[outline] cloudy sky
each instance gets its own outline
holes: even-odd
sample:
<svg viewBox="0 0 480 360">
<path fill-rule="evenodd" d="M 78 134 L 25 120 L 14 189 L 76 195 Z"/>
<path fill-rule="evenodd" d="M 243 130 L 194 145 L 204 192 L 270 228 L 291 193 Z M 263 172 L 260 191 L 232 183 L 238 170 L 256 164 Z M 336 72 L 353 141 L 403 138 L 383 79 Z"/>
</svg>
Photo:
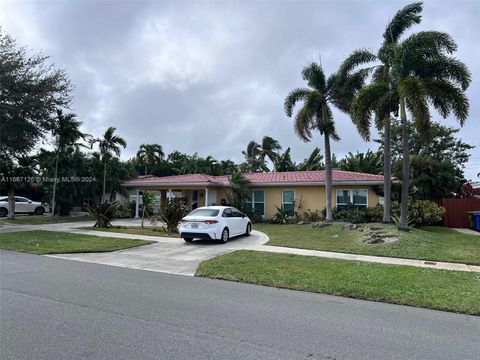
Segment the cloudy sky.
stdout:
<svg viewBox="0 0 480 360">
<path fill-rule="evenodd" d="M 109 126 L 116 126 L 119 134 L 127 139 L 128 146 L 122 157 L 126 159 L 134 154 L 141 143 L 160 143 L 167 152 L 175 150 L 223 159 L 242 160 L 241 152 L 250 140 L 259 141 L 267 134 L 279 140 L 283 147 L 291 147 L 294 160 L 300 161 L 322 142 L 318 135 L 309 143 L 304 143 L 294 136 L 291 120 L 283 112 L 283 100 L 290 90 L 304 85 L 300 75 L 301 68 L 309 62 L 320 60 L 327 73 L 334 72 L 342 60 L 355 48 L 364 47 L 374 50 L 378 47 L 386 24 L 396 11 L 409 2 L 385 1 L 219 1 L 215 2 L 105 1 L 0 1 L 0 25 L 23 45 L 50 56 L 55 63 L 67 70 L 75 87 L 73 109 L 83 122 L 85 131 L 98 136 Z M 424 6 L 423 21 L 415 30 L 434 29 L 449 32 L 460 45 L 456 55 L 468 65 L 473 75 L 473 83 L 468 91 L 471 106 L 470 117 L 460 134 L 465 141 L 477 146 L 466 169 L 466 177 L 474 179 L 480 170 L 480 46 L 478 41 L 480 5 L 478 1 L 427 1 Z M 352 151 L 376 148 L 375 144 L 362 141 L 348 116 L 335 111 L 335 118 L 341 141 L 332 145 L 338 157 Z M 455 119 L 443 119 L 436 113 L 433 118 L 455 126 Z"/>
</svg>

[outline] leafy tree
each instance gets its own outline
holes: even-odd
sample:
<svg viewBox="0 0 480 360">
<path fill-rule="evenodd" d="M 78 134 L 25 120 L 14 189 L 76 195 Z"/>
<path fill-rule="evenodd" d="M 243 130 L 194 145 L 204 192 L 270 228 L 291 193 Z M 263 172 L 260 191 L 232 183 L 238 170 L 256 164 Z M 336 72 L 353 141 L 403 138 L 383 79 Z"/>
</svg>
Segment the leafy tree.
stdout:
<svg viewBox="0 0 480 360">
<path fill-rule="evenodd" d="M 220 174 L 218 175 L 231 175 L 239 170 L 237 164 L 231 160 L 222 160 L 220 163 Z"/>
<path fill-rule="evenodd" d="M 291 171 L 295 171 L 296 170 L 296 166 L 294 162 L 292 160 L 290 154 L 290 147 L 286 149 L 286 150 L 283 154 L 277 155 L 279 156 L 275 159 L 274 166 L 274 171 L 279 172 Z"/>
<path fill-rule="evenodd" d="M 148 173 L 148 165 L 152 170 L 156 168 L 157 164 L 162 160 L 165 155 L 162 146 L 158 144 L 141 144 L 137 153 L 137 157 L 144 166 L 144 174 L 147 175 Z"/>
<path fill-rule="evenodd" d="M 296 167 L 300 171 L 323 170 L 324 169 L 324 165 L 322 161 L 323 160 L 323 156 L 320 152 L 320 148 L 316 147 L 312 152 L 308 158 L 307 158 Z"/>
<path fill-rule="evenodd" d="M 326 199 L 326 220 L 332 220 L 332 206 L 331 202 L 332 192 L 332 167 L 331 160 L 330 139 L 337 141 L 340 139 L 336 132 L 330 105 L 333 105 L 345 112 L 349 110 L 351 101 L 357 90 L 362 87 L 368 72 L 362 70 L 355 72 L 344 71 L 341 69 L 327 79 L 321 66 L 313 62 L 302 70 L 302 78 L 308 83 L 309 88 L 296 88 L 285 98 L 284 107 L 287 116 L 291 117 L 293 114 L 293 108 L 299 101 L 303 101 L 303 105 L 295 117 L 294 122 L 295 131 L 300 138 L 305 141 L 310 141 L 313 130 L 317 130 L 320 134 L 324 136 L 325 156 L 325 177 Z"/>
<path fill-rule="evenodd" d="M 374 83 L 362 90 L 352 107 L 352 115 L 364 137 L 368 134 L 370 122 L 370 116 L 363 116 L 375 112 L 378 119 L 393 111 L 392 104 L 399 108 L 402 129 L 403 155 L 401 210 L 400 229 L 408 230 L 408 203 L 410 172 L 410 156 L 407 111 L 411 114 L 416 127 L 424 141 L 428 140 L 430 134 L 431 124 L 429 103 L 445 118 L 452 112 L 462 126 L 467 117 L 469 105 L 464 92 L 471 82 L 470 72 L 462 62 L 450 56 L 457 49 L 457 45 L 448 34 L 436 31 L 424 31 L 412 34 L 402 41 L 400 39 L 406 24 L 420 22 L 418 14 L 421 10 L 421 3 L 409 5 L 420 10 L 410 12 L 406 11 L 401 17 L 403 26 L 395 25 L 387 28 L 384 38 L 395 40 L 388 45 L 382 48 L 378 55 L 380 59 L 388 59 L 389 69 L 379 67 L 374 73 Z"/>
<path fill-rule="evenodd" d="M 379 152 L 374 152 L 369 150 L 365 153 L 360 153 L 358 150 L 356 154 L 349 152 L 344 158 L 339 161 L 338 166 L 339 170 L 358 172 L 368 173 L 373 174 L 380 174 L 382 171 L 382 154 Z"/>
<path fill-rule="evenodd" d="M 76 115 L 72 113 L 64 115 L 61 110 L 57 110 L 57 114 L 52 129 L 52 135 L 55 141 L 56 153 L 53 188 L 52 203 L 51 215 L 53 220 L 55 215 L 56 195 L 59 161 L 61 154 L 65 151 L 67 147 L 76 145 L 79 140 L 84 140 L 87 136 L 80 131 L 81 122 L 76 119 Z"/>
<path fill-rule="evenodd" d="M 49 129 L 51 125 L 51 115 L 56 109 L 68 107 L 71 101 L 71 85 L 65 72 L 48 63 L 49 57 L 41 55 L 29 55 L 28 49 L 19 46 L 13 38 L 0 28 L 0 82 L 1 86 L 0 97 L 0 152 L 3 157 L 16 158 L 26 156 Z"/>
<path fill-rule="evenodd" d="M 104 134 L 102 138 L 94 139 L 91 143 L 91 145 L 98 144 L 99 153 L 100 153 L 104 168 L 103 175 L 102 202 L 104 200 L 106 188 L 107 162 L 114 156 L 120 156 L 121 152 L 121 147 L 126 148 L 127 144 L 123 138 L 118 136 L 114 134 L 116 129 L 115 127 L 109 127 Z"/>
<path fill-rule="evenodd" d="M 398 116 L 399 95 L 397 89 L 390 83 L 395 74 L 394 62 L 400 38 L 405 31 L 414 25 L 420 23 L 421 19 L 422 3 L 414 3 L 406 6 L 397 12 L 388 25 L 383 35 L 383 42 L 376 55 L 364 50 L 356 50 L 350 58 L 351 61 L 342 65 L 347 69 L 351 70 L 360 65 L 379 60 L 380 64 L 373 68 L 373 82 L 369 85 L 362 89 L 353 103 L 351 111 L 353 120 L 359 128 L 360 133 L 366 140 L 370 140 L 370 124 L 373 117 L 375 118 L 375 124 L 378 130 L 383 129 L 384 153 L 383 167 L 384 171 L 384 193 L 383 222 L 391 222 L 391 126 L 392 116 Z"/>
</svg>

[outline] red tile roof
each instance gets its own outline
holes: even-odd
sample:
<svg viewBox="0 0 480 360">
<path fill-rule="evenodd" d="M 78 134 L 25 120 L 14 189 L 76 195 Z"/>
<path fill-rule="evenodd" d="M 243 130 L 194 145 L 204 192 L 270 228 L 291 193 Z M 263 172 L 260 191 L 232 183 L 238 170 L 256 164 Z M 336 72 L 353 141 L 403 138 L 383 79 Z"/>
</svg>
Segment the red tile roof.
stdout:
<svg viewBox="0 0 480 360">
<path fill-rule="evenodd" d="M 297 171 L 295 172 L 281 172 L 259 173 L 245 173 L 246 178 L 253 184 L 271 184 L 294 183 L 302 184 L 315 183 L 323 183 L 325 180 L 325 171 Z M 202 184 L 206 185 L 211 184 L 217 184 L 228 185 L 228 176 L 213 176 L 202 174 L 188 174 L 184 175 L 178 175 L 172 176 L 139 178 L 125 182 L 125 186 L 145 185 L 192 184 Z M 333 183 L 347 183 L 360 182 L 383 183 L 383 175 L 376 175 L 364 173 L 352 172 L 347 171 L 333 170 L 332 175 L 332 179 Z"/>
</svg>

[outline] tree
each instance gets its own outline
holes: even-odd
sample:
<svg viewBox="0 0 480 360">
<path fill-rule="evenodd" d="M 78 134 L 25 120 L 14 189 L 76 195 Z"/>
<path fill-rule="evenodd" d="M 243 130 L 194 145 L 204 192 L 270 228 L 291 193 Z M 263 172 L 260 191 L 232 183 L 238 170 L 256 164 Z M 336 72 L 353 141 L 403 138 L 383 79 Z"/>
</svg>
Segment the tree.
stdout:
<svg viewBox="0 0 480 360">
<path fill-rule="evenodd" d="M 286 151 L 282 154 L 278 155 L 274 163 L 274 171 L 279 172 L 294 171 L 296 170 L 296 166 L 294 162 L 292 160 L 290 154 L 290 147 L 286 149 Z"/>
<path fill-rule="evenodd" d="M 269 136 L 264 136 L 261 145 L 259 149 L 259 158 L 263 163 L 267 157 L 268 157 L 273 164 L 279 155 L 278 151 L 282 149 L 282 148 L 278 141 Z"/>
<path fill-rule="evenodd" d="M 365 50 L 356 50 L 349 59 L 349 61 L 343 64 L 346 71 L 351 71 L 360 65 L 379 60 L 381 64 L 368 70 L 373 70 L 373 82 L 361 90 L 352 105 L 351 115 L 358 128 L 360 133 L 366 140 L 370 140 L 370 124 L 375 116 L 375 124 L 378 130 L 383 129 L 384 155 L 383 167 L 384 173 L 384 191 L 383 222 L 387 223 L 391 221 L 391 167 L 392 163 L 391 156 L 391 126 L 392 116 L 398 116 L 398 108 L 399 98 L 398 93 L 391 84 L 391 80 L 394 76 L 394 56 L 398 48 L 401 35 L 414 24 L 420 23 L 421 19 L 422 3 L 414 3 L 406 6 L 397 12 L 388 25 L 383 35 L 383 42 L 376 56 Z"/>
<path fill-rule="evenodd" d="M 230 186 L 230 190 L 227 194 L 228 201 L 238 208 L 244 210 L 245 205 L 246 201 L 251 199 L 251 190 L 249 187 L 250 181 L 246 178 L 244 174 L 239 172 L 236 172 L 229 177 Z"/>
<path fill-rule="evenodd" d="M 76 115 L 72 113 L 64 115 L 61 110 L 57 110 L 57 114 L 52 129 L 52 135 L 55 141 L 56 153 L 56 157 L 54 173 L 53 191 L 52 200 L 52 208 L 51 212 L 52 220 L 53 221 L 55 215 L 56 195 L 58 172 L 58 166 L 60 157 L 67 147 L 75 145 L 79 139 L 85 140 L 86 135 L 80 131 L 81 122 L 76 119 Z"/>
<path fill-rule="evenodd" d="M 320 152 L 320 148 L 316 147 L 312 152 L 308 158 L 304 159 L 304 161 L 300 163 L 297 167 L 298 170 L 301 171 L 324 170 L 324 165 L 322 161 L 323 160 L 323 156 Z"/>
<path fill-rule="evenodd" d="M 142 195 L 142 219 L 141 224 L 142 230 L 144 227 L 144 220 L 145 218 L 150 216 L 155 202 L 155 193 L 148 191 L 144 191 Z"/>
<path fill-rule="evenodd" d="M 38 139 L 42 137 L 51 126 L 51 115 L 57 108 L 68 108 L 71 101 L 70 93 L 72 88 L 65 72 L 48 63 L 48 57 L 41 55 L 30 56 L 28 50 L 23 47 L 19 47 L 14 39 L 3 31 L 0 26 L 0 82 L 1 86 L 0 97 L 0 153 L 5 157 L 17 158 L 28 154 L 36 144 Z"/>
<path fill-rule="evenodd" d="M 106 187 L 107 162 L 114 156 L 120 156 L 121 152 L 121 147 L 126 148 L 127 144 L 124 139 L 114 134 L 116 129 L 115 127 L 109 127 L 104 134 L 102 138 L 94 139 L 91 143 L 91 145 L 98 144 L 98 147 L 104 167 L 103 174 L 102 203 L 104 200 Z"/>
<path fill-rule="evenodd" d="M 244 154 L 246 164 L 245 168 L 246 172 L 268 172 L 269 170 L 266 164 L 265 157 L 261 158 L 262 150 L 261 146 L 255 141 L 250 141 L 247 146 L 246 150 L 242 151 L 243 156 Z"/>
<path fill-rule="evenodd" d="M 369 149 L 366 153 L 360 153 L 358 150 L 356 154 L 349 152 L 344 158 L 340 160 L 338 166 L 340 170 L 358 172 L 368 173 L 373 174 L 380 174 L 382 171 L 382 154 L 379 152 L 374 152 Z"/>
<path fill-rule="evenodd" d="M 295 117 L 294 122 L 294 128 L 297 135 L 303 140 L 307 142 L 311 140 L 313 130 L 317 130 L 324 137 L 325 157 L 325 178 L 326 200 L 326 220 L 332 220 L 332 171 L 331 160 L 330 139 L 337 141 L 340 139 L 336 132 L 330 105 L 333 105 L 346 113 L 349 109 L 351 101 L 357 90 L 362 87 L 368 72 L 363 70 L 352 73 L 344 71 L 340 71 L 332 75 L 327 79 L 321 66 L 313 62 L 302 70 L 302 78 L 308 83 L 309 88 L 296 88 L 285 98 L 284 107 L 287 116 L 291 117 L 293 113 L 293 109 L 297 102 L 303 101 L 303 105 Z"/>
<path fill-rule="evenodd" d="M 148 166 L 154 169 L 159 162 L 163 160 L 164 154 L 162 146 L 158 144 L 141 144 L 137 153 L 137 157 L 141 162 L 144 166 L 144 170 L 145 170 L 144 174 L 147 175 L 148 173 Z"/>
<path fill-rule="evenodd" d="M 471 81 L 470 72 L 462 62 L 450 56 L 458 48 L 454 41 L 448 34 L 436 31 L 425 31 L 412 34 L 401 42 L 400 37 L 409 24 L 418 23 L 420 20 L 421 2 L 406 7 L 395 16 L 400 20 L 387 28 L 383 40 L 392 40 L 381 48 L 378 55 L 379 59 L 389 67 L 381 66 L 374 71 L 374 82 L 361 91 L 352 106 L 352 116 L 364 137 L 368 134 L 371 114 L 375 113 L 377 118 L 381 118 L 399 109 L 402 128 L 403 157 L 400 229 L 408 230 L 408 203 L 410 172 L 410 159 L 407 111 L 410 113 L 423 141 L 429 138 L 431 127 L 429 104 L 433 106 L 444 118 L 453 113 L 462 126 L 468 115 L 468 100 L 464 93 Z"/>
</svg>

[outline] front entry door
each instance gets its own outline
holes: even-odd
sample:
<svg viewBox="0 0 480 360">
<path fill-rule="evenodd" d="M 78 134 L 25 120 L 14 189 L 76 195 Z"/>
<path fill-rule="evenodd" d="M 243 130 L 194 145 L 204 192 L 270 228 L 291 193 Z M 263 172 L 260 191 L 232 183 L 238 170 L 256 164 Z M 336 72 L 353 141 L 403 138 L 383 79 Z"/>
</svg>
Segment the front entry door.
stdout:
<svg viewBox="0 0 480 360">
<path fill-rule="evenodd" d="M 208 192 L 208 204 L 205 205 L 208 206 L 217 205 L 216 202 L 217 196 L 217 192 L 218 191 L 209 189 Z"/>
</svg>

